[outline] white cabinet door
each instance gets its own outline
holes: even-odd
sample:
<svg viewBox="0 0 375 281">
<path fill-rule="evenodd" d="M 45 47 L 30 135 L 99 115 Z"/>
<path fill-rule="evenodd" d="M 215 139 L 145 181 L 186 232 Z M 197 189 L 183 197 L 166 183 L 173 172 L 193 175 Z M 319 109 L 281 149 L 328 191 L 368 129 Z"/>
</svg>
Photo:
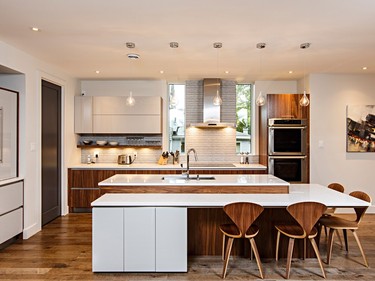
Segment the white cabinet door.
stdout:
<svg viewBox="0 0 375 281">
<path fill-rule="evenodd" d="M 75 101 L 74 108 L 75 112 L 74 119 L 74 127 L 75 133 L 92 133 L 93 128 L 92 125 L 92 109 L 93 97 L 87 96 L 75 96 Z"/>
<path fill-rule="evenodd" d="M 124 229 L 124 249 L 125 255 L 124 259 L 125 265 L 124 264 L 125 271 L 141 272 L 150 271 L 155 271 L 155 207 L 135 207 L 133 208 L 129 207 L 124 209 L 124 220 L 125 224 Z"/>
<path fill-rule="evenodd" d="M 93 247 L 92 260 L 92 268 L 93 272 L 113 272 L 124 271 L 124 209 L 119 207 L 108 207 L 104 208 L 93 208 L 93 239 L 92 243 Z"/>
<path fill-rule="evenodd" d="M 93 115 L 93 133 L 105 133 L 109 134 L 114 133 L 123 133 L 154 134 L 158 134 L 162 133 L 162 126 L 160 116 L 133 115 Z"/>
<path fill-rule="evenodd" d="M 0 215 L 4 214 L 20 207 L 23 206 L 23 182 L 21 181 L 19 182 L 13 183 L 8 185 L 0 186 Z"/>
<path fill-rule="evenodd" d="M 0 244 L 15 236 L 23 231 L 23 208 L 18 208 L 18 209 L 0 216 Z"/>
<path fill-rule="evenodd" d="M 158 115 L 160 116 L 162 108 L 161 97 L 155 96 L 134 96 L 136 102 L 134 106 L 126 106 L 126 100 L 127 96 L 94 96 L 93 99 L 93 115 L 118 115 L 122 114 L 133 115 Z"/>
<path fill-rule="evenodd" d="M 157 207 L 156 210 L 156 271 L 163 272 L 187 272 L 187 208 L 167 207 Z"/>
</svg>

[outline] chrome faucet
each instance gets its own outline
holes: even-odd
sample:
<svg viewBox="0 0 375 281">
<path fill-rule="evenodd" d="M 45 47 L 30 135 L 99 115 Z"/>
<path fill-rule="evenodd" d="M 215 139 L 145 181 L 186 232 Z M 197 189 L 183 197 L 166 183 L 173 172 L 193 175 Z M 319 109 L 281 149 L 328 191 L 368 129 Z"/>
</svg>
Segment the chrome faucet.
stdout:
<svg viewBox="0 0 375 281">
<path fill-rule="evenodd" d="M 190 156 L 189 158 L 189 153 L 192 152 L 194 153 L 195 161 L 199 160 L 198 159 L 197 154 L 194 148 L 190 148 L 187 153 L 187 172 L 186 170 L 187 179 L 189 179 L 189 171 L 190 169 L 189 160 Z"/>
</svg>

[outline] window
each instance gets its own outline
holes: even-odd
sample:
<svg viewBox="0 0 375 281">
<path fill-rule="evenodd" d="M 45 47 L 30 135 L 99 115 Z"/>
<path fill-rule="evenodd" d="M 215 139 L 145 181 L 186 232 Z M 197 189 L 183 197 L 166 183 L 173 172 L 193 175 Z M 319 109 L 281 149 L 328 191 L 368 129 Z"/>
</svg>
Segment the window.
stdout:
<svg viewBox="0 0 375 281">
<path fill-rule="evenodd" d="M 251 153 L 251 143 L 252 121 L 252 88 L 252 84 L 237 84 L 236 87 L 236 153 Z"/>
<path fill-rule="evenodd" d="M 174 151 L 179 150 L 181 153 L 185 151 L 185 84 L 169 84 L 169 150 Z"/>
</svg>

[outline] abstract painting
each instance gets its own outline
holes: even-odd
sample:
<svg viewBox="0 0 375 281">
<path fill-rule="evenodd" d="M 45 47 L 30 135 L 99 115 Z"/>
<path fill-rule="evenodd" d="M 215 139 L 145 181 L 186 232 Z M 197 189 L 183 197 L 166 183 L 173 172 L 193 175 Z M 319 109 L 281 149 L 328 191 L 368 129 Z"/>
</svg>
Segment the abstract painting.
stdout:
<svg viewBox="0 0 375 281">
<path fill-rule="evenodd" d="M 347 152 L 375 152 L 375 105 L 347 105 Z"/>
</svg>

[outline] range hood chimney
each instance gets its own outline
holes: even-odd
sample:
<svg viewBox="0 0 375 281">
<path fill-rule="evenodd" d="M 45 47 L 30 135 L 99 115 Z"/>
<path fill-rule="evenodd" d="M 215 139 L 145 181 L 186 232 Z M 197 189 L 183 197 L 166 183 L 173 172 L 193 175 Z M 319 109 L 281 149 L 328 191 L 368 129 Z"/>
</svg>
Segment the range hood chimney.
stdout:
<svg viewBox="0 0 375 281">
<path fill-rule="evenodd" d="M 208 79 L 203 79 L 203 123 L 199 123 L 191 124 L 191 126 L 203 128 L 215 128 L 230 127 L 234 127 L 234 124 L 230 123 L 222 123 L 220 119 L 221 109 L 221 105 L 214 105 L 213 102 L 218 90 L 220 96 L 221 94 L 221 80 L 218 78 L 210 78 Z"/>
</svg>

